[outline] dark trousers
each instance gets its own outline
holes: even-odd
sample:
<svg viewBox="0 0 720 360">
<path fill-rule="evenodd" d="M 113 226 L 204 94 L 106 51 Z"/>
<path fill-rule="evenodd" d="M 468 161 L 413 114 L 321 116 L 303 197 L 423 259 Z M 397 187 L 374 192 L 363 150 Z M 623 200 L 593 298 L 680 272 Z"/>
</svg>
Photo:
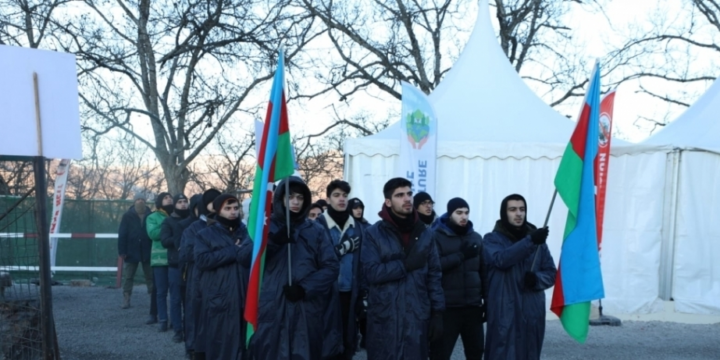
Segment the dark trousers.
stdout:
<svg viewBox="0 0 720 360">
<path fill-rule="evenodd" d="M 168 274 L 170 298 L 170 320 L 171 320 L 174 332 L 178 333 L 183 331 L 182 312 L 182 278 L 181 271 L 178 267 L 168 266 Z"/>
<path fill-rule="evenodd" d="M 348 338 L 353 338 L 356 342 L 357 336 L 349 336 L 348 331 L 348 327 L 352 310 L 351 308 L 352 292 L 339 292 L 339 299 L 341 307 L 343 342 L 344 352 L 332 358 L 332 360 L 351 360 L 354 354 L 354 351 L 350 350 L 355 348 L 357 344 L 352 344 L 348 342 Z"/>
<path fill-rule="evenodd" d="M 462 339 L 466 360 L 482 360 L 484 349 L 484 334 L 482 316 L 482 311 L 480 307 L 464 307 L 462 308 L 447 308 L 443 314 L 443 331 L 442 336 L 438 341 L 431 343 L 431 360 L 450 360 L 459 335 Z"/>
<path fill-rule="evenodd" d="M 154 266 L 153 270 L 155 277 L 156 302 L 157 306 L 157 311 L 158 317 L 160 322 L 168 322 L 168 308 L 167 304 L 168 298 L 169 281 L 168 276 L 168 266 Z"/>
</svg>

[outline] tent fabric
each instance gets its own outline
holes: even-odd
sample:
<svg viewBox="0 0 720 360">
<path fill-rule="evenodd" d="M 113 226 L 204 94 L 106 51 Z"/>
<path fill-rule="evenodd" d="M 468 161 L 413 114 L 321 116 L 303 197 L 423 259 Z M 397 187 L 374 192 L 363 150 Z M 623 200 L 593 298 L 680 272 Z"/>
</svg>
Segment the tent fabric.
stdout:
<svg viewBox="0 0 720 360">
<path fill-rule="evenodd" d="M 720 154 L 720 120 L 717 115 L 720 114 L 720 78 L 718 78 L 698 100 L 674 121 L 652 136 L 643 142 L 643 144 L 650 145 L 670 145 L 678 148 L 687 149 L 696 149 L 709 151 Z"/>
<path fill-rule="evenodd" d="M 539 226 L 543 223 L 554 189 L 553 180 L 562 155 L 575 124 L 548 106 L 529 89 L 513 68 L 497 43 L 490 20 L 488 7 L 481 8 L 475 28 L 462 54 L 444 80 L 429 97 L 438 117 L 438 150 L 436 204 L 441 207 L 451 198 L 461 196 L 470 204 L 470 217 L 479 233 L 489 232 L 498 218 L 498 205 L 505 196 L 512 193 L 522 193 L 528 200 L 528 220 Z M 608 197 L 606 205 L 606 243 L 602 256 L 603 273 L 607 299 L 602 306 L 628 313 L 645 313 L 660 311 L 658 291 L 662 228 L 666 154 L 671 148 L 654 145 L 633 145 L 613 138 L 608 184 Z M 368 209 L 379 209 L 383 200 L 382 187 L 388 179 L 397 176 L 400 133 L 400 123 L 395 123 L 386 129 L 369 137 L 347 140 L 345 144 L 345 177 L 353 187 L 352 196 L 362 199 Z M 548 245 L 554 258 L 558 262 L 567 210 L 561 201 L 556 201 L 549 224 L 551 230 Z M 378 219 L 377 214 L 366 210 L 366 218 L 371 222 Z M 625 213 L 628 208 L 638 210 L 629 220 Z M 553 293 L 551 288 L 545 293 L 548 301 Z"/>
</svg>

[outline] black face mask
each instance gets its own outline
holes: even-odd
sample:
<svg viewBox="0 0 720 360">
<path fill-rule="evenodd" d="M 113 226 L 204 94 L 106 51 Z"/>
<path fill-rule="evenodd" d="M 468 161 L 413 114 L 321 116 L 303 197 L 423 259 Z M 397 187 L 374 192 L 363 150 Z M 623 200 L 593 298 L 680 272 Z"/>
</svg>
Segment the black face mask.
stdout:
<svg viewBox="0 0 720 360">
<path fill-rule="evenodd" d="M 227 228 L 231 231 L 233 231 L 236 229 L 240 226 L 241 221 L 239 217 L 233 220 L 228 219 L 221 216 L 216 216 L 215 219 L 222 225 Z"/>
<path fill-rule="evenodd" d="M 172 205 L 164 205 L 161 207 L 167 214 L 171 214 L 175 209 L 174 205 L 170 204 Z"/>
<path fill-rule="evenodd" d="M 175 210 L 174 208 L 174 213 L 180 217 L 181 218 L 187 218 L 190 214 L 190 209 L 186 209 L 182 210 L 176 208 Z"/>
</svg>

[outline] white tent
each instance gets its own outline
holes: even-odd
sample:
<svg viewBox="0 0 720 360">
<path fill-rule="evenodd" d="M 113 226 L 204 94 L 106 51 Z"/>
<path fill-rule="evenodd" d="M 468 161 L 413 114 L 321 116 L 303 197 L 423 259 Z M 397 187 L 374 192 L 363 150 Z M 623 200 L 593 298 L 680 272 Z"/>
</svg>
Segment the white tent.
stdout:
<svg viewBox="0 0 720 360">
<path fill-rule="evenodd" d="M 674 121 L 661 131 L 646 140 L 644 144 L 666 147 L 668 154 L 668 171 L 673 177 L 672 211 L 666 224 L 670 232 L 667 245 L 674 250 L 668 261 L 672 266 L 668 268 L 667 277 L 673 279 L 669 289 L 675 302 L 675 309 L 680 312 L 706 314 L 720 314 L 720 266 L 717 266 L 717 259 L 720 254 L 720 228 L 716 223 L 720 218 L 720 148 L 720 79 L 717 79 L 701 98 Z"/>
<path fill-rule="evenodd" d="M 447 200 L 458 195 L 469 201 L 474 229 L 482 234 L 490 232 L 499 216 L 499 203 L 507 194 L 520 193 L 528 200 L 529 221 L 541 226 L 554 190 L 553 180 L 564 149 L 574 128 L 574 122 L 564 117 L 548 106 L 529 89 L 509 62 L 495 38 L 486 1 L 482 2 L 474 30 L 463 52 L 443 81 L 429 97 L 439 118 L 438 147 L 436 209 L 443 214 Z M 665 184 L 665 153 L 642 153 L 639 148 L 615 139 L 609 172 L 607 204 L 602 262 L 606 294 L 605 309 L 630 313 L 645 313 L 659 311 L 659 280 Z M 373 222 L 382 203 L 382 186 L 389 178 L 400 175 L 396 173 L 400 144 L 399 124 L 395 123 L 383 131 L 368 137 L 348 140 L 345 144 L 345 177 L 352 185 L 352 196 L 361 198 L 366 205 L 366 217 Z M 557 200 L 549 225 L 551 229 L 549 245 L 556 262 L 559 258 L 562 231 L 568 209 Z"/>
</svg>

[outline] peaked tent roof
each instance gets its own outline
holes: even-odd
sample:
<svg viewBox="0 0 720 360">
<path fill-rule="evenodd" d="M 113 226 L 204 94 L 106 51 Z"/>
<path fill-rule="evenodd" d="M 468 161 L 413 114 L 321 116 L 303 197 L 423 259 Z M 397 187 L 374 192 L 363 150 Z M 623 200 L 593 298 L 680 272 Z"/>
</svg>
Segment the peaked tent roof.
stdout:
<svg viewBox="0 0 720 360">
<path fill-rule="evenodd" d="M 454 157 L 476 156 L 513 157 L 560 157 L 575 126 L 575 122 L 563 116 L 540 99 L 522 80 L 499 45 L 490 18 L 489 3 L 481 1 L 475 26 L 467 44 L 461 55 L 441 83 L 429 96 L 438 117 L 438 154 Z M 361 139 L 348 139 L 344 152 L 352 155 L 361 153 L 369 155 L 399 152 L 399 145 L 395 146 L 387 141 L 399 139 L 400 122 L 396 122 L 379 133 Z M 629 145 L 621 140 L 615 139 L 613 145 Z"/>
<path fill-rule="evenodd" d="M 720 77 L 718 77 L 706 92 L 690 107 L 674 121 L 657 133 L 645 140 L 642 144 L 647 145 L 668 146 L 690 149 L 700 149 L 720 153 Z"/>
</svg>

